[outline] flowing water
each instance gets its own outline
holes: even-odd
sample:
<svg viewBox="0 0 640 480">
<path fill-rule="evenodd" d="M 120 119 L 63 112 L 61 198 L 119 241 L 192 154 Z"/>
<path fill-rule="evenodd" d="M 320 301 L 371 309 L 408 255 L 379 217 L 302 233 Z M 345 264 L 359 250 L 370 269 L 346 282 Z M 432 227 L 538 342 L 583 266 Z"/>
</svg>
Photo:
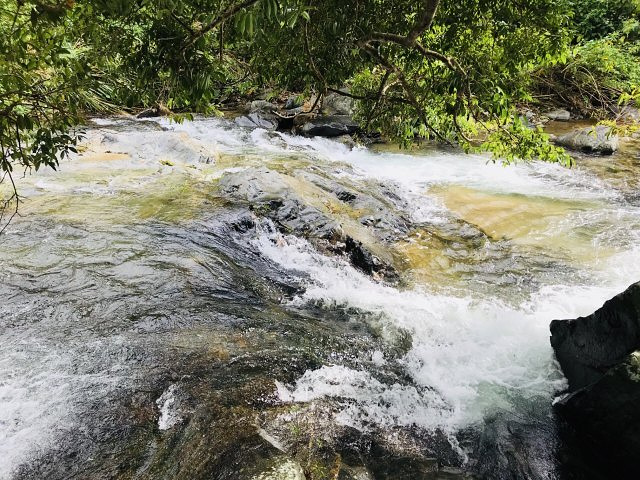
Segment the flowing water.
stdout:
<svg viewBox="0 0 640 480">
<path fill-rule="evenodd" d="M 294 478 L 300 468 L 311 478 L 333 478 L 328 450 L 343 460 L 342 478 L 456 478 L 471 470 L 487 477 L 500 459 L 487 460 L 482 448 L 501 456 L 498 421 L 516 422 L 531 433 L 519 438 L 533 478 L 563 478 L 562 443 L 550 405 L 565 383 L 549 348 L 549 321 L 587 314 L 634 281 L 640 265 L 640 199 L 635 182 L 640 165 L 636 149 L 607 160 L 584 158 L 575 169 L 536 163 L 506 167 L 452 151 L 349 148 L 338 142 L 242 128 L 224 119 L 200 119 L 186 124 L 99 118 L 88 129 L 78 156 L 62 162 L 59 171 L 42 171 L 19 180 L 23 208 L 0 242 L 0 478 Z M 386 276 L 360 270 L 340 250 L 318 240 L 313 221 L 303 229 L 286 228 L 264 208 L 294 197 L 302 213 L 324 219 L 377 256 L 396 274 Z M 393 468 L 424 472 L 424 476 L 393 476 Z M 320 454 L 309 446 L 314 435 L 328 445 Z M 366 461 L 348 460 L 354 448 Z M 364 465 L 373 477 L 355 476 Z M 387 453 L 376 460 L 377 444 Z M 434 457 L 440 467 L 423 464 Z M 396 458 L 411 458 L 401 468 Z M 364 448 L 352 445 L 367 438 Z"/>
</svg>

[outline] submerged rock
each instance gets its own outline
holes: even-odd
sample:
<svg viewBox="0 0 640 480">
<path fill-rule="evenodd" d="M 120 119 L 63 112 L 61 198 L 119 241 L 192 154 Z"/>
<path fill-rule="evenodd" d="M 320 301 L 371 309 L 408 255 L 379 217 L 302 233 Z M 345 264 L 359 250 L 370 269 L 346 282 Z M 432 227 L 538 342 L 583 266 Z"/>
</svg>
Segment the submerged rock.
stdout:
<svg viewBox="0 0 640 480">
<path fill-rule="evenodd" d="M 263 168 L 224 173 L 219 184 L 225 196 L 247 203 L 254 214 L 271 219 L 281 233 L 297 235 L 309 240 L 322 250 L 343 255 L 357 268 L 376 277 L 396 278 L 397 274 L 391 265 L 390 259 L 380 254 L 380 248 L 376 248 L 373 238 L 387 243 L 408 231 L 408 220 L 392 208 L 393 202 L 391 187 L 380 186 L 379 196 L 385 197 L 386 203 L 371 193 L 352 191 L 339 183 L 330 181 L 319 175 L 305 170 L 297 171 L 292 174 L 285 174 Z"/>
<path fill-rule="evenodd" d="M 569 149 L 586 153 L 604 154 L 608 155 L 617 151 L 619 144 L 619 136 L 613 133 L 610 127 L 600 125 L 595 127 L 589 127 L 578 129 L 563 135 L 551 138 L 555 143 Z"/>
<path fill-rule="evenodd" d="M 611 368 L 619 364 L 632 352 L 640 348 L 640 282 L 631 286 L 624 292 L 609 300 L 599 309 L 591 315 L 573 320 L 554 320 L 551 324 L 551 343 L 555 351 L 556 356 L 569 383 L 570 390 L 574 391 L 597 381 Z"/>
<path fill-rule="evenodd" d="M 512 413 L 504 411 L 487 418 L 476 447 L 471 454 L 473 461 L 472 469 L 477 478 L 483 479 L 509 480 L 513 479 L 544 480 L 549 479 L 549 472 L 553 470 L 553 453 L 555 438 L 555 434 L 544 420 L 547 406 L 539 406 L 537 411 L 530 412 L 526 415 Z"/>
</svg>

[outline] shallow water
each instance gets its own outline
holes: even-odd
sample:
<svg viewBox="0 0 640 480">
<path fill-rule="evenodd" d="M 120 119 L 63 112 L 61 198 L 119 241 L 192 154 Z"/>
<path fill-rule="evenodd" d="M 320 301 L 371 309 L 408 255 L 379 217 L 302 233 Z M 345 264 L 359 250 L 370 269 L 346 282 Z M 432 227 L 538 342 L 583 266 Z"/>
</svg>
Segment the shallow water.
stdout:
<svg viewBox="0 0 640 480">
<path fill-rule="evenodd" d="M 525 412 L 537 405 L 549 405 L 564 383 L 549 346 L 549 321 L 587 314 L 634 281 L 640 264 L 640 206 L 634 182 L 640 167 L 635 149 L 610 160 L 583 158 L 575 169 L 536 163 L 504 167 L 481 157 L 434 150 L 390 152 L 348 148 L 337 142 L 241 128 L 223 119 L 201 119 L 185 124 L 100 118 L 89 128 L 80 155 L 62 163 L 59 172 L 45 171 L 21 179 L 19 187 L 26 201 L 0 244 L 0 478 L 125 478 L 149 476 L 158 467 L 167 475 L 180 462 L 162 450 L 166 438 L 182 428 L 187 439 L 201 405 L 218 402 L 230 391 L 245 392 L 228 404 L 231 409 L 262 399 L 269 410 L 328 400 L 334 405 L 329 421 L 363 432 L 408 430 L 413 435 L 443 434 L 463 462 L 471 454 L 460 433 L 479 429 L 496 412 Z M 282 184 L 272 196 L 294 192 L 303 202 L 330 218 L 399 272 L 399 282 L 381 282 L 301 236 L 277 230 L 275 225 L 219 186 L 229 174 L 264 168 L 277 173 Z M 376 230 L 379 203 L 344 201 L 329 190 L 337 187 L 384 202 L 409 224 L 408 230 Z M 559 478 L 551 436 L 542 453 L 541 478 Z M 250 474 L 231 470 L 220 478 L 252 478 Z M 200 464 L 215 454 L 196 450 Z"/>
</svg>

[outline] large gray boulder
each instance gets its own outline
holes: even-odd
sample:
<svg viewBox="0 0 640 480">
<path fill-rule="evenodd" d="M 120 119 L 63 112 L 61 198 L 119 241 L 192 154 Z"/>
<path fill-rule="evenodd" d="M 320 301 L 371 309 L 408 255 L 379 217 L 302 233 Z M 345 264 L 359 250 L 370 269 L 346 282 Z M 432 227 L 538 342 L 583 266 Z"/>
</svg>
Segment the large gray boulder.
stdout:
<svg viewBox="0 0 640 480">
<path fill-rule="evenodd" d="M 268 113 L 253 112 L 245 116 L 236 117 L 235 122 L 238 126 L 248 128 L 260 128 L 268 130 L 276 130 L 279 125 L 278 119 L 274 114 Z"/>
<path fill-rule="evenodd" d="M 350 97 L 335 93 L 331 93 L 324 97 L 322 108 L 324 114 L 331 115 L 353 115 L 354 111 L 354 100 Z"/>
<path fill-rule="evenodd" d="M 600 125 L 595 127 L 589 127 L 581 128 L 560 136 L 552 136 L 552 140 L 557 144 L 568 149 L 588 153 L 608 155 L 617 151 L 619 144 L 619 136 L 613 133 L 610 127 Z"/>
<path fill-rule="evenodd" d="M 571 320 L 554 320 L 551 324 L 551 343 L 561 367 L 569 382 L 570 390 L 574 391 L 597 381 L 611 368 L 619 364 L 633 351 L 640 349 L 640 282 L 629 287 L 626 291 L 610 299 L 599 309 L 591 315 Z"/>
</svg>

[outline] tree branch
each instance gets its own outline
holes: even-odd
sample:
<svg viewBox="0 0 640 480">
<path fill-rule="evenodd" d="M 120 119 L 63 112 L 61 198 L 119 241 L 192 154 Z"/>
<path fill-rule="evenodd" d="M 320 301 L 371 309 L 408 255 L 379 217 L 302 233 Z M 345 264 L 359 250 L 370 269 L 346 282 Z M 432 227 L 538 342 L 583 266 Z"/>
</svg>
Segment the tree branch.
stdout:
<svg viewBox="0 0 640 480">
<path fill-rule="evenodd" d="M 430 131 L 439 139 L 444 143 L 452 146 L 452 143 L 448 140 L 433 127 L 429 124 L 423 111 L 405 76 L 403 71 L 389 61 L 377 52 L 371 45 L 365 43 L 360 45 L 368 54 L 378 61 L 379 64 L 383 66 L 389 71 L 395 73 L 404 89 L 409 101 L 414 108 L 424 126 Z"/>
<path fill-rule="evenodd" d="M 436 15 L 440 0 L 425 0 L 425 9 L 422 15 L 416 24 L 409 33 L 407 37 L 410 43 L 414 43 L 419 36 L 424 32 L 430 28 Z"/>
<path fill-rule="evenodd" d="M 201 30 L 191 37 L 191 38 L 181 50 L 183 52 L 195 44 L 198 40 L 223 22 L 237 13 L 241 10 L 249 7 L 259 2 L 261 0 L 245 0 L 244 2 L 230 7 L 208 24 Z"/>
</svg>

